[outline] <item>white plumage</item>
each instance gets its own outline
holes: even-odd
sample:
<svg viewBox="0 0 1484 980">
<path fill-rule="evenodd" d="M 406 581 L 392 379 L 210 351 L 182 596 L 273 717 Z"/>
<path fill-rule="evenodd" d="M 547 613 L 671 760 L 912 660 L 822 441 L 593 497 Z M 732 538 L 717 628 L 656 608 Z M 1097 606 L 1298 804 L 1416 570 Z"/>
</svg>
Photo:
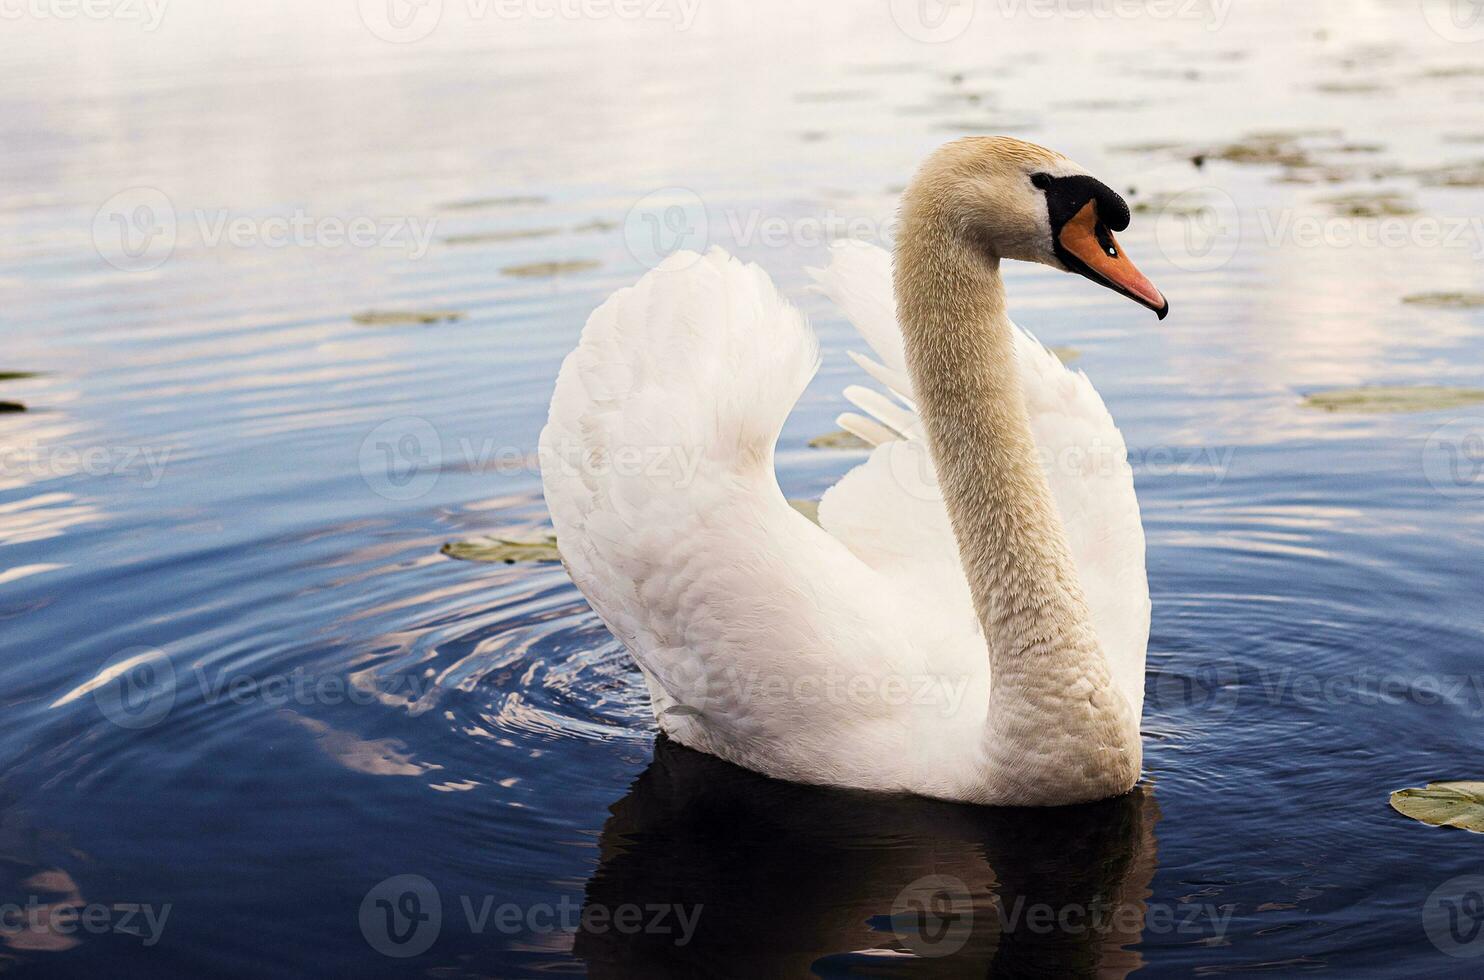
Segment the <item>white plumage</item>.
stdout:
<svg viewBox="0 0 1484 980">
<path fill-rule="evenodd" d="M 823 496 L 817 527 L 787 504 L 773 472 L 773 448 L 784 421 L 818 366 L 817 343 L 803 316 L 783 299 L 763 271 L 720 252 L 678 254 L 596 311 L 561 371 L 542 443 L 545 490 L 564 558 L 576 584 L 645 672 L 661 729 L 682 743 L 779 778 L 961 799 L 982 798 L 981 734 L 989 701 L 989 660 L 912 394 L 893 302 L 890 255 L 874 245 L 839 243 L 817 281 L 857 328 L 876 359 L 853 355 L 885 391 L 852 386 L 845 395 L 863 414 L 842 416 L 842 424 L 877 444 L 872 454 Z M 1033 430 L 1115 683 L 1137 713 L 1142 705 L 1149 608 L 1142 527 L 1121 436 L 1086 375 L 1069 371 L 1030 335 L 1017 331 L 1016 352 Z"/>
<path fill-rule="evenodd" d="M 1143 760 L 1139 727 L 1150 610 L 1139 511 L 1122 438 L 1086 375 L 1072 372 L 1009 319 L 1000 267 L 1005 259 L 1037 262 L 1085 276 L 1166 316 L 1169 303 L 1120 250 L 1114 234 L 1131 220 L 1123 198 L 1058 153 L 995 136 L 951 142 L 928 159 L 905 195 L 895 256 L 862 243 L 842 243 L 815 279 L 854 324 L 875 356 L 852 355 L 877 387 L 850 385 L 841 424 L 874 446 L 869 458 L 824 495 L 815 525 L 787 503 L 777 483 L 772 455 L 782 424 L 817 369 L 818 346 L 808 325 L 761 271 L 721 252 L 677 254 L 597 310 L 561 371 L 542 443 L 543 480 L 560 547 L 575 582 L 641 666 L 661 729 L 684 744 L 779 778 L 992 804 L 1057 805 L 1118 796 L 1137 784 Z"/>
</svg>

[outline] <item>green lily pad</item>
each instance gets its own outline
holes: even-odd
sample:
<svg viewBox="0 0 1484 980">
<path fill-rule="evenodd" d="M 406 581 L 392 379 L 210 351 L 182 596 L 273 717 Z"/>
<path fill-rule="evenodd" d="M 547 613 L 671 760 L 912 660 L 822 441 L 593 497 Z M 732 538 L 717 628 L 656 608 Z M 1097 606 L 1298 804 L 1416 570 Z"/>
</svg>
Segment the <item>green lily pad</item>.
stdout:
<svg viewBox="0 0 1484 980">
<path fill-rule="evenodd" d="M 1349 194 L 1322 198 L 1319 202 L 1327 205 L 1341 217 L 1364 218 L 1397 217 L 1418 214 L 1418 208 L 1406 195 L 1396 192 L 1386 191 L 1382 192 Z"/>
<path fill-rule="evenodd" d="M 546 278 L 598 268 L 600 263 L 590 260 L 568 260 L 531 263 L 504 267 L 500 271 L 505 275 L 522 278 Z"/>
<path fill-rule="evenodd" d="M 451 558 L 467 561 L 500 564 L 515 564 L 519 562 L 557 562 L 561 560 L 555 535 L 544 535 L 538 538 L 520 539 L 491 536 L 444 544 L 439 553 Z"/>
<path fill-rule="evenodd" d="M 352 318 L 355 323 L 365 326 L 388 326 L 427 325 L 445 322 L 454 322 L 464 319 L 465 314 L 455 311 L 377 311 L 373 310 L 355 314 Z"/>
<path fill-rule="evenodd" d="M 1415 294 L 1404 298 L 1402 303 L 1438 309 L 1465 309 L 1484 308 L 1484 293 L 1441 292 L 1437 293 Z"/>
<path fill-rule="evenodd" d="M 1426 788 L 1408 788 L 1393 793 L 1390 798 L 1391 807 L 1404 815 L 1432 826 L 1459 828 L 1477 833 L 1484 833 L 1484 782 L 1477 781 L 1430 783 Z"/>
<path fill-rule="evenodd" d="M 1484 188 L 1484 159 L 1417 171 L 1413 172 L 1425 185 L 1446 188 Z"/>
<path fill-rule="evenodd" d="M 27 410 L 25 405 L 18 402 L 4 401 L 0 401 L 0 413 L 15 413 L 24 412 Z"/>
<path fill-rule="evenodd" d="M 843 430 L 837 430 L 810 440 L 808 444 L 813 449 L 850 450 L 871 449 L 870 444 L 853 434 Z"/>
<path fill-rule="evenodd" d="M 1108 151 L 1116 153 L 1139 154 L 1162 153 L 1181 149 L 1182 144 L 1174 142 L 1166 142 L 1150 141 L 1152 142 L 1130 143 L 1110 146 Z"/>
<path fill-rule="evenodd" d="M 1434 67 L 1423 72 L 1421 77 L 1436 79 L 1462 78 L 1484 76 L 1484 66 L 1473 64 L 1458 64 L 1453 65 Z"/>
<path fill-rule="evenodd" d="M 1315 86 L 1316 90 L 1328 94 L 1373 94 L 1388 91 L 1387 87 L 1377 82 L 1362 81 L 1334 80 L 1319 83 Z"/>
<path fill-rule="evenodd" d="M 546 204 L 548 200 L 544 197 L 528 195 L 518 195 L 514 196 L 492 197 L 469 199 L 446 203 L 442 206 L 442 210 L 475 210 L 516 206 Z"/>
<path fill-rule="evenodd" d="M 1257 166 L 1266 165 L 1306 166 L 1311 164 L 1312 159 L 1308 152 L 1298 145 L 1298 135 L 1284 133 L 1261 133 L 1248 136 L 1239 141 L 1217 147 L 1201 156 L 1239 165 Z"/>
<path fill-rule="evenodd" d="M 1200 215 L 1208 210 L 1208 206 L 1194 195 L 1186 194 L 1176 194 L 1157 193 L 1138 199 L 1131 203 L 1131 209 L 1133 214 L 1165 214 L 1182 218 L 1192 218 Z"/>
<path fill-rule="evenodd" d="M 534 229 L 520 229 L 481 233 L 474 233 L 448 236 L 442 239 L 445 245 L 462 246 L 546 238 L 560 234 L 560 229 L 552 228 L 536 228 Z"/>
<path fill-rule="evenodd" d="M 1375 414 L 1426 412 L 1484 403 L 1484 390 L 1458 387 L 1426 386 L 1364 386 L 1355 388 L 1326 391 L 1305 396 L 1303 403 L 1306 407 L 1332 412 Z"/>
<path fill-rule="evenodd" d="M 38 372 L 20 371 L 0 371 L 0 381 L 10 381 L 32 379 L 40 376 Z"/>
</svg>

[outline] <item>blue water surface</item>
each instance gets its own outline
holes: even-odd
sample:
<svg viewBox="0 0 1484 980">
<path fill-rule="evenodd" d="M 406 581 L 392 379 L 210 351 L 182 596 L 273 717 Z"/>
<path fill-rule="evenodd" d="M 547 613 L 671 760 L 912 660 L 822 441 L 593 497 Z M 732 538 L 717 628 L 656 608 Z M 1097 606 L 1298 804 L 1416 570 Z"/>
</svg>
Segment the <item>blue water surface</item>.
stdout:
<svg viewBox="0 0 1484 980">
<path fill-rule="evenodd" d="M 1445 916 L 1484 882 L 1481 838 L 1413 823 L 1387 807 L 1392 789 L 1477 777 L 1483 705 L 1484 409 L 1369 415 L 1307 409 L 1305 395 L 1361 385 L 1483 385 L 1484 310 L 1403 303 L 1407 295 L 1481 290 L 1478 165 L 1484 156 L 1484 42 L 1441 4 L 976 4 L 966 23 L 917 20 L 912 3 L 661 2 L 643 7 L 440 4 L 273 3 L 124 6 L 70 19 L 41 4 L 8 21 L 0 106 L 0 373 L 0 398 L 27 408 L 0 416 L 0 954 L 18 974 L 70 976 L 593 976 L 1211 975 L 1468 976 L 1484 958 L 1484 940 Z M 820 332 L 825 364 L 781 436 L 778 473 L 789 497 L 815 499 L 863 456 L 813 448 L 858 382 L 850 326 L 806 286 L 831 237 L 889 239 L 896 199 L 918 160 L 946 138 L 1007 131 L 1058 148 L 1128 194 L 1138 213 L 1123 243 L 1173 302 L 1169 320 L 1047 269 L 1012 271 L 1013 315 L 1091 376 L 1128 439 L 1148 536 L 1153 609 L 1144 785 L 1130 798 L 1052 813 L 987 810 L 777 784 L 656 739 L 642 678 L 558 566 L 461 563 L 439 554 L 443 543 L 492 534 L 537 538 L 549 527 L 533 455 L 557 368 L 591 309 L 671 247 L 720 245 L 764 266 Z M 1358 215 L 1328 197 L 1400 194 L 1402 214 Z M 355 314 L 415 310 L 461 314 L 431 323 L 364 325 Z M 1288 158 L 1246 163 L 1219 148 L 1253 135 Z"/>
</svg>

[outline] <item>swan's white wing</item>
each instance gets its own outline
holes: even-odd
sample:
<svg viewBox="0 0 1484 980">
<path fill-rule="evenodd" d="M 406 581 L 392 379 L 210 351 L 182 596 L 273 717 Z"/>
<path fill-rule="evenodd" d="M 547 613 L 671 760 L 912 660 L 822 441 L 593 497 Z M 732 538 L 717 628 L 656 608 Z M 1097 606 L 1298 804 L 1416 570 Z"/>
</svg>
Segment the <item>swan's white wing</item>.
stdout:
<svg viewBox="0 0 1484 980">
<path fill-rule="evenodd" d="M 563 555 L 574 581 L 645 672 L 661 727 L 683 743 L 784 778 L 886 789 L 923 786 L 906 751 L 941 751 L 909 737 L 909 719 L 890 705 L 794 696 L 787 687 L 832 677 L 918 675 L 927 671 L 912 612 L 886 579 L 789 506 L 776 483 L 772 453 L 783 422 L 818 366 L 817 342 L 801 315 L 779 295 L 764 272 L 715 250 L 707 256 L 680 253 L 605 303 L 588 321 L 577 349 L 564 361 L 541 442 L 544 489 Z M 970 699 L 988 691 L 981 683 L 971 686 Z M 963 724 L 974 725 L 974 711 L 964 709 Z"/>
<path fill-rule="evenodd" d="M 865 415 L 842 415 L 841 424 L 877 445 L 870 458 L 827 493 L 820 507 L 821 524 L 868 564 L 909 584 L 916 593 L 941 596 L 958 620 L 972 616 L 972 604 L 921 427 L 914 414 L 901 333 L 896 321 L 890 254 L 876 245 L 843 241 L 833 248 L 830 268 L 813 273 L 822 290 L 840 306 L 875 354 L 876 361 L 856 355 L 857 361 L 898 400 L 894 404 L 849 388 L 846 395 Z M 1093 618 L 1115 680 L 1137 712 L 1142 709 L 1150 608 L 1145 562 L 1145 539 L 1123 438 L 1086 374 L 1069 371 L 1033 337 L 1017 328 L 1016 347 L 1032 430 L 1064 525 Z"/>
</svg>

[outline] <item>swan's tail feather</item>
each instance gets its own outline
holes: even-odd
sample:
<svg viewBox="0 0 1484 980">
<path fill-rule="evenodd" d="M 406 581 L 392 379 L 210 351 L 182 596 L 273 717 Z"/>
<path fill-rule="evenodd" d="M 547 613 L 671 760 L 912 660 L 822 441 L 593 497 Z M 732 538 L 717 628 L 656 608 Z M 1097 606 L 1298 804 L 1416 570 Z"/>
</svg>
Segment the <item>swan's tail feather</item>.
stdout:
<svg viewBox="0 0 1484 980">
<path fill-rule="evenodd" d="M 862 416 L 856 413 L 843 413 L 837 417 L 837 423 L 842 430 L 858 438 L 873 448 L 891 442 L 900 440 L 902 435 L 873 419 Z"/>
<path fill-rule="evenodd" d="M 817 340 L 801 314 L 781 296 L 762 269 L 714 249 L 706 255 L 677 252 L 631 287 L 616 292 L 589 317 L 578 345 L 562 365 L 541 445 L 544 484 L 557 525 L 585 520 L 595 512 L 622 511 L 667 488 L 685 490 L 699 474 L 772 475 L 773 447 L 790 411 L 818 367 Z"/>
<path fill-rule="evenodd" d="M 819 291 L 829 296 L 842 310 L 871 348 L 882 365 L 899 379 L 906 379 L 907 373 L 904 343 L 897 325 L 891 254 L 880 247 L 854 240 L 840 240 L 831 245 L 831 263 L 826 269 L 808 269 Z M 896 383 L 888 386 L 901 391 Z"/>
</svg>

